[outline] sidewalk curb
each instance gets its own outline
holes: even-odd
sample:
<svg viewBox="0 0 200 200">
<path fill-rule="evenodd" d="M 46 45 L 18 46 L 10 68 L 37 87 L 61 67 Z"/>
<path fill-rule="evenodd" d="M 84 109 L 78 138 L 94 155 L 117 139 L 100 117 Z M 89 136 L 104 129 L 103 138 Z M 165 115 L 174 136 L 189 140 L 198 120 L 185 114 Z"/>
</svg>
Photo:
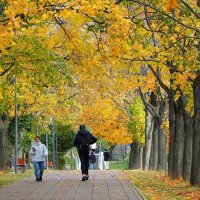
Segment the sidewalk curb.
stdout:
<svg viewBox="0 0 200 200">
<path fill-rule="evenodd" d="M 148 200 L 146 198 L 140 189 L 135 186 L 131 181 L 128 176 L 124 173 L 123 173 L 127 179 L 130 185 L 136 190 L 139 195 L 143 200 Z"/>
</svg>

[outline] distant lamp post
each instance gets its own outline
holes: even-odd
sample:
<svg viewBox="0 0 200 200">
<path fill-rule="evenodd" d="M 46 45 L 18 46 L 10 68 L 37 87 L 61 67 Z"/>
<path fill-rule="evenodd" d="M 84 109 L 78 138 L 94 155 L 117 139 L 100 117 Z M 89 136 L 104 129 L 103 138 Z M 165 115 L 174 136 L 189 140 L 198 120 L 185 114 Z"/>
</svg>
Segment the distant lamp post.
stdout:
<svg viewBox="0 0 200 200">
<path fill-rule="evenodd" d="M 100 142 L 100 146 L 99 157 L 99 169 L 102 170 L 103 170 L 103 155 L 102 146 L 102 142 Z"/>
<path fill-rule="evenodd" d="M 55 154 L 56 166 L 57 171 L 58 169 L 58 135 L 57 130 L 56 128 L 55 135 Z"/>
<path fill-rule="evenodd" d="M 47 152 L 48 150 L 48 133 L 46 133 L 46 142 Z M 46 168 L 48 171 L 48 156 L 47 154 L 46 161 Z"/>
<path fill-rule="evenodd" d="M 16 75 L 14 80 L 15 88 L 15 99 L 14 97 L 15 103 L 15 173 L 18 173 L 18 116 L 17 101 L 17 80 Z"/>
<path fill-rule="evenodd" d="M 51 120 L 52 130 L 52 160 L 53 170 L 55 167 L 55 132 L 54 123 L 54 119 L 52 116 Z"/>
</svg>

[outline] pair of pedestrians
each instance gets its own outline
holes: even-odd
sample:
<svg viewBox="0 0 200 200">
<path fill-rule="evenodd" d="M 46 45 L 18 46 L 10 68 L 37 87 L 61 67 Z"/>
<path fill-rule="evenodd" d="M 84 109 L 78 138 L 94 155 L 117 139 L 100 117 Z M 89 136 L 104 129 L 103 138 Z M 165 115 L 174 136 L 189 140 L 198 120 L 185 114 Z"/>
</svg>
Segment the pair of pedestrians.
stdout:
<svg viewBox="0 0 200 200">
<path fill-rule="evenodd" d="M 104 167 L 106 170 L 110 170 L 109 169 L 110 153 L 109 152 L 106 148 L 103 154 L 104 160 Z M 96 157 L 94 152 L 92 150 L 89 156 L 89 159 L 90 169 L 94 170 L 94 168 L 96 161 Z"/>
<path fill-rule="evenodd" d="M 89 165 L 90 167 L 89 168 L 93 170 L 95 169 L 96 157 L 94 152 L 92 150 L 89 156 Z"/>
<path fill-rule="evenodd" d="M 74 144 L 77 148 L 79 157 L 81 161 L 82 181 L 88 180 L 89 176 L 88 169 L 89 171 L 89 146 L 97 141 L 97 139 L 87 130 L 86 129 L 85 125 L 80 125 L 79 128 L 79 130 L 75 137 Z M 32 157 L 32 161 L 34 165 L 34 169 L 36 180 L 37 181 L 42 181 L 42 178 L 44 169 L 44 165 L 45 157 L 49 154 L 45 145 L 41 143 L 40 138 L 41 137 L 37 136 L 35 138 L 35 144 L 31 147 L 30 152 L 29 152 Z"/>
</svg>

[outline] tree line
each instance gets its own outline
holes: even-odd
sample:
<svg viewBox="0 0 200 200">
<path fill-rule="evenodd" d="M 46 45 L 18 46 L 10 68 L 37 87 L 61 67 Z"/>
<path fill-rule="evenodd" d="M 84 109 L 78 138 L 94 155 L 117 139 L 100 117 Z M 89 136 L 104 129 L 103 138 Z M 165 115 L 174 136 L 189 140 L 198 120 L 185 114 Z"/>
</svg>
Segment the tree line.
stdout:
<svg viewBox="0 0 200 200">
<path fill-rule="evenodd" d="M 0 46 L 1 86 L 0 92 L 1 106 L 1 135 L 6 134 L 15 101 L 13 100 L 14 88 L 10 81 L 14 75 L 18 77 L 18 102 L 20 113 L 31 113 L 42 118 L 56 117 L 58 121 L 64 121 L 88 124 L 96 135 L 104 138 L 112 144 L 133 142 L 131 146 L 130 169 L 138 168 L 158 170 L 167 168 L 170 178 L 177 178 L 190 179 L 190 184 L 198 184 L 200 180 L 200 172 L 198 164 L 200 160 L 199 147 L 200 138 L 199 117 L 200 113 L 199 106 L 200 96 L 199 51 L 200 47 L 199 36 L 200 31 L 199 22 L 200 1 L 169 0 L 168 2 L 155 0 L 147 1 L 133 0 L 115 1 L 77 1 L 69 2 L 61 0 L 57 4 L 53 1 L 30 2 L 21 0 L 14 3 L 7 1 L 1 4 L 1 36 L 5 36 Z"/>
</svg>

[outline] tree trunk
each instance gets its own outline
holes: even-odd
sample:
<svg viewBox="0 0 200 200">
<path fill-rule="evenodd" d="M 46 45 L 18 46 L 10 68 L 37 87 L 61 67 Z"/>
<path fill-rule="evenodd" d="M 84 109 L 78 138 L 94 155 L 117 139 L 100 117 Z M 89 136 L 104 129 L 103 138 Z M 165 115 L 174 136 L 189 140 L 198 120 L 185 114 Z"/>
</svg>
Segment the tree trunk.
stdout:
<svg viewBox="0 0 200 200">
<path fill-rule="evenodd" d="M 114 146 L 111 146 L 109 150 L 110 152 L 110 160 L 112 160 L 113 156 L 113 151 L 116 145 L 112 145 Z"/>
<path fill-rule="evenodd" d="M 135 144 L 131 143 L 131 146 L 129 160 L 129 169 L 132 169 L 133 167 L 133 156 L 134 152 L 133 145 Z"/>
<path fill-rule="evenodd" d="M 173 178 L 178 178 L 182 177 L 182 171 L 183 161 L 184 143 L 184 135 L 185 137 L 184 129 L 184 125 L 182 109 L 182 102 L 180 98 L 176 103 L 176 113 L 175 111 L 176 119 L 176 125 L 174 141 L 174 167 L 175 177 Z"/>
<path fill-rule="evenodd" d="M 191 173 L 190 182 L 193 186 L 194 185 L 200 184 L 200 72 L 197 77 L 195 79 L 193 84 L 194 102 L 194 117 L 193 136 L 193 147 L 192 164 Z"/>
<path fill-rule="evenodd" d="M 154 126 L 154 122 L 152 114 L 147 110 L 149 109 L 146 109 L 146 119 L 145 126 L 146 124 L 145 131 L 145 163 L 144 168 L 145 170 L 149 170 L 150 159 L 151 151 L 152 141 L 152 137 Z"/>
<path fill-rule="evenodd" d="M 158 129 L 158 163 L 157 170 L 164 170 L 166 171 L 167 158 L 166 153 L 167 155 L 166 142 L 167 144 L 167 139 L 166 134 L 164 134 L 162 127 L 161 129 L 161 124 L 166 120 L 165 117 L 165 112 L 168 107 L 166 106 L 166 102 L 162 101 L 159 101 L 159 111 L 158 111 L 160 118 L 158 121 L 159 122 Z"/>
<path fill-rule="evenodd" d="M 183 110 L 184 128 L 185 135 L 184 142 L 184 148 L 183 161 L 183 165 L 182 176 L 184 180 L 189 180 L 190 178 L 191 171 L 192 155 L 192 149 L 193 131 L 193 120 L 189 113 L 185 110 L 186 105 L 187 101 L 187 97 L 184 96 L 183 99 Z"/>
<path fill-rule="evenodd" d="M 166 170 L 167 159 L 166 152 L 166 146 L 167 138 L 165 134 L 164 134 L 162 129 L 159 126 L 158 139 L 158 163 L 157 170 Z"/>
<path fill-rule="evenodd" d="M 190 183 L 193 185 L 199 185 L 200 183 L 200 142 L 200 70 L 198 70 L 196 74 L 197 74 L 197 76 L 194 81 L 193 83 L 193 87 L 194 105 L 194 112 L 193 131 L 193 146 L 192 151 L 193 149 L 192 158 L 192 163 L 191 172 Z M 197 46 L 198 53 L 199 53 L 198 57 L 198 61 L 200 61 L 200 41 Z M 200 0 L 197 1 L 197 6 L 200 7 Z"/>
<path fill-rule="evenodd" d="M 4 158 L 3 153 L 3 130 L 1 127 L 0 132 L 0 170 L 3 170 L 4 166 L 4 161 L 3 156 Z"/>
<path fill-rule="evenodd" d="M 9 148 L 8 143 L 8 133 L 9 121 L 7 117 L 7 116 L 2 115 L 0 118 L 0 170 L 4 170 L 10 167 Z"/>
<path fill-rule="evenodd" d="M 175 177 L 173 169 L 174 167 L 173 168 L 174 160 L 174 143 L 175 127 L 175 106 L 172 94 L 170 97 L 169 95 L 169 131 L 170 135 L 169 146 L 168 165 L 168 173 L 170 177 Z"/>
<path fill-rule="evenodd" d="M 174 99 L 171 94 L 171 97 L 169 97 L 169 121 L 170 139 L 170 143 L 169 156 L 168 160 L 169 166 L 168 170 L 170 178 L 178 178 L 182 177 L 183 154 L 184 150 L 184 131 L 182 107 L 182 102 L 180 97 L 175 103 L 174 100 Z"/>
<path fill-rule="evenodd" d="M 154 118 L 154 128 L 152 136 L 152 140 L 151 151 L 150 160 L 149 169 L 152 170 L 157 170 L 158 162 L 158 125 L 159 127 L 158 119 L 156 118 Z"/>
<path fill-rule="evenodd" d="M 131 149 L 129 161 L 129 169 L 137 169 L 141 168 L 141 157 L 142 159 L 141 152 L 141 148 L 140 143 L 136 142 L 133 142 L 131 145 Z"/>
<path fill-rule="evenodd" d="M 142 159 L 141 163 L 142 161 L 142 166 L 141 166 L 143 171 L 144 169 L 145 171 L 145 154 L 146 150 L 144 145 L 143 147 L 142 156 L 141 154 L 142 158 Z"/>
</svg>

